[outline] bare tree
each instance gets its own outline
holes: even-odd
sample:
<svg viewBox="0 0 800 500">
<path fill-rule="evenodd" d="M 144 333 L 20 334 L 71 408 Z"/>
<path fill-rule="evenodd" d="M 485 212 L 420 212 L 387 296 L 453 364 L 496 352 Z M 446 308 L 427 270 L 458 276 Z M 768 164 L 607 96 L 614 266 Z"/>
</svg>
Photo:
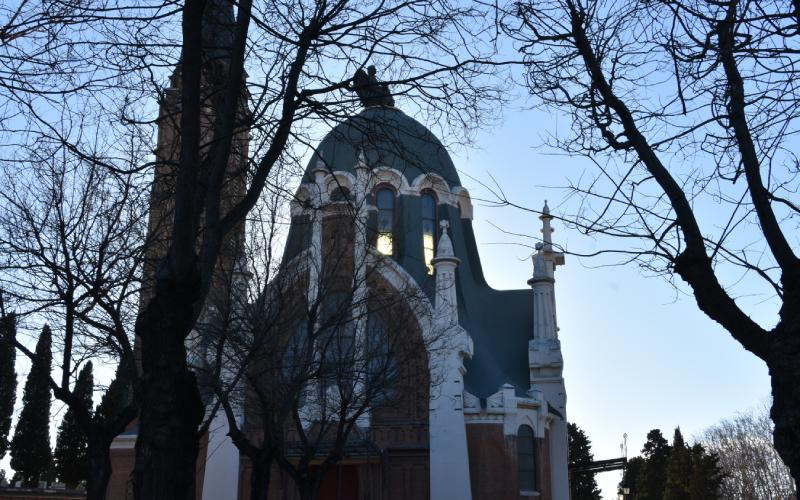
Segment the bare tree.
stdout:
<svg viewBox="0 0 800 500">
<path fill-rule="evenodd" d="M 478 63 L 492 46 L 464 42 L 490 29 L 476 7 L 459 5 L 446 0 L 254 2 L 245 0 L 235 4 L 226 0 L 189 0 L 181 4 L 159 1 L 133 4 L 69 2 L 22 3 L 19 8 L 3 8 L 1 55 L 5 144 L 29 145 L 43 137 L 63 145 L 78 157 L 118 173 L 156 171 L 158 190 L 166 190 L 161 240 L 147 258 L 145 288 L 136 326 L 141 365 L 141 409 L 134 480 L 136 498 L 188 498 L 193 492 L 198 433 L 205 412 L 194 376 L 187 364 L 185 342 L 205 307 L 205 300 L 235 232 L 259 198 L 276 165 L 302 153 L 319 126 L 339 120 L 357 108 L 358 101 L 350 91 L 352 76 L 368 62 L 391 69 L 386 78 L 398 98 L 426 112 L 432 121 L 467 128 L 480 126 L 481 112 L 490 108 L 491 89 L 476 82 L 484 70 Z M 113 148 L 131 138 L 151 137 L 153 125 L 171 120 L 175 133 L 170 147 L 156 152 L 156 157 L 131 164 Z M 154 121 L 152 108 L 142 102 L 167 102 L 167 112 Z M 68 127 L 53 127 L 53 115 L 69 116 Z M 168 71 L 178 69 L 165 90 Z M 241 137 L 249 137 L 249 147 L 242 147 Z"/>
<path fill-rule="evenodd" d="M 359 219 L 364 202 L 345 198 L 316 212 L 319 218 L 325 212 L 324 244 L 316 262 L 311 248 L 274 267 L 246 272 L 252 286 L 244 285 L 240 269 L 229 288 L 237 291 L 233 300 L 214 301 L 213 313 L 197 325 L 198 337 L 204 339 L 202 362 L 193 367 L 200 375 L 201 387 L 207 383 L 227 418 L 229 434 L 241 454 L 249 460 L 249 492 L 253 500 L 267 498 L 274 466 L 290 477 L 301 499 L 315 499 L 329 471 L 350 454 L 372 446 L 372 454 L 380 454 L 373 441 L 371 420 L 386 415 L 401 415 L 405 406 L 414 405 L 433 380 L 426 360 L 430 351 L 446 348 L 447 331 L 437 331 L 424 337 L 418 320 L 430 298 L 419 290 L 392 290 L 379 273 L 386 257 L 353 243 L 356 232 L 363 231 L 364 243 L 374 240 L 366 235 L 373 232 Z M 271 262 L 270 255 L 257 259 L 250 251 L 248 261 Z M 265 270 L 271 279 L 264 279 Z"/>
<path fill-rule="evenodd" d="M 719 463 L 726 475 L 722 482 L 721 493 L 723 498 L 735 500 L 745 500 L 766 498 L 775 499 L 796 499 L 796 490 L 789 470 L 782 461 L 772 443 L 773 423 L 769 420 L 769 407 L 765 405 L 753 409 L 729 419 L 725 419 L 704 431 L 701 437 L 702 442 L 710 452 L 716 453 L 719 458 Z"/>
<path fill-rule="evenodd" d="M 135 175 L 119 175 L 75 157 L 60 146 L 40 141 L 37 148 L 30 148 L 28 160 L 14 164 L 15 168 L 25 167 L 25 175 L 4 175 L 0 197 L 4 209 L 0 217 L 0 285 L 24 324 L 36 330 L 44 321 L 53 326 L 54 353 L 57 369 L 49 381 L 54 395 L 74 411 L 78 424 L 87 437 L 90 466 L 88 473 L 87 496 L 92 499 L 104 498 L 111 471 L 109 452 L 111 441 L 136 417 L 136 398 L 132 397 L 116 414 L 100 418 L 72 391 L 78 368 L 84 360 L 93 359 L 121 366 L 133 388 L 137 389 L 133 339 L 133 328 L 142 262 L 146 187 Z M 19 337 L 15 345 L 33 364 L 40 361 Z"/>
<path fill-rule="evenodd" d="M 791 2 L 719 1 L 606 2 L 598 0 L 558 0 L 510 3 L 504 26 L 525 58 L 527 87 L 541 105 L 565 112 L 571 119 L 571 131 L 555 133 L 555 144 L 570 154 L 585 155 L 595 162 L 598 174 L 570 186 L 579 208 L 563 218 L 585 234 L 617 240 L 612 247 L 598 253 L 615 254 L 657 275 L 680 278 L 688 285 L 700 309 L 729 332 L 745 348 L 768 364 L 772 383 L 775 447 L 800 483 L 800 393 L 796 382 L 800 377 L 800 267 L 796 250 L 798 161 L 792 143 L 797 133 L 797 44 L 800 39 L 797 5 Z M 748 296 L 755 291 L 780 305 L 770 325 L 760 325 L 747 314 Z"/>
</svg>

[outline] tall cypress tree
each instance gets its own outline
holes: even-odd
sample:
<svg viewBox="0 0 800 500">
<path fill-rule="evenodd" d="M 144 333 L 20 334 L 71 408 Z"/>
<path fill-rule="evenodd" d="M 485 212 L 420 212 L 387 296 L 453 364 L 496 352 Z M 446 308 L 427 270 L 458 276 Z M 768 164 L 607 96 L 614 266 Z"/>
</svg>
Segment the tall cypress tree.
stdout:
<svg viewBox="0 0 800 500">
<path fill-rule="evenodd" d="M 593 455 L 591 451 L 591 442 L 585 432 L 573 423 L 568 423 L 568 440 L 569 462 L 570 467 L 583 465 L 587 465 L 593 461 Z M 601 500 L 601 494 L 599 490 L 593 472 L 573 472 L 570 476 L 570 496 L 571 500 Z"/>
<path fill-rule="evenodd" d="M 95 411 L 95 419 L 99 419 L 107 424 L 113 421 L 120 413 L 127 403 L 129 380 L 126 369 L 121 364 L 117 367 L 114 379 L 109 385 L 107 389 Z"/>
<path fill-rule="evenodd" d="M 674 432 L 673 442 L 667 463 L 665 487 L 663 497 L 664 500 L 685 500 L 689 498 L 689 483 L 692 471 L 691 457 L 679 427 Z"/>
<path fill-rule="evenodd" d="M 35 352 L 36 361 L 33 362 L 24 387 L 23 398 L 23 405 L 11 444 L 11 467 L 15 470 L 17 478 L 26 486 L 36 486 L 39 480 L 45 480 L 52 470 L 49 426 L 51 402 L 51 394 L 49 382 L 52 365 L 52 354 L 51 350 L 52 336 L 49 326 L 45 325 L 39 337 Z"/>
<path fill-rule="evenodd" d="M 15 346 L 16 330 L 16 319 L 14 314 L 6 314 L 1 294 L 0 297 L 0 460 L 4 457 L 9 445 L 8 440 L 16 395 L 16 384 L 15 360 L 16 352 Z"/>
<path fill-rule="evenodd" d="M 85 432 L 78 423 L 75 411 L 71 407 L 66 413 L 59 428 L 55 449 L 53 455 L 55 471 L 60 481 L 66 484 L 68 488 L 73 489 L 80 483 L 88 479 L 89 466 L 88 459 L 88 440 Z M 91 412 L 92 408 L 93 381 L 92 366 L 91 361 L 86 363 L 80 372 L 74 388 L 74 394 L 80 400 L 82 405 L 87 412 Z"/>
</svg>

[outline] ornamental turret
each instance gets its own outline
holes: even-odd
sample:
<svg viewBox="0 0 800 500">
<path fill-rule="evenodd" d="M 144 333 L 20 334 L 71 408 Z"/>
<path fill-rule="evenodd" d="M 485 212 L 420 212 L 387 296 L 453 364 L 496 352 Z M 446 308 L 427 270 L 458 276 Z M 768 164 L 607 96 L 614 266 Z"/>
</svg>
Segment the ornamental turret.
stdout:
<svg viewBox="0 0 800 500">
<path fill-rule="evenodd" d="M 471 494 L 466 430 L 463 414 L 463 393 L 464 359 L 472 355 L 473 349 L 472 342 L 466 331 L 459 325 L 455 273 L 460 261 L 454 254 L 453 244 L 448 234 L 449 222 L 441 220 L 441 233 L 435 257 L 432 261 L 436 275 L 436 284 L 434 330 L 434 347 L 431 351 L 432 380 L 437 382 L 431 389 L 429 425 L 430 437 L 430 500 L 448 500 L 452 498 L 471 500 Z"/>
<path fill-rule="evenodd" d="M 547 406 L 547 416 L 544 427 L 548 429 L 550 442 L 549 459 L 551 466 L 551 490 L 553 498 L 568 498 L 567 459 L 566 394 L 563 376 L 563 361 L 558 334 L 555 294 L 555 280 L 554 275 L 556 266 L 564 264 L 564 253 L 554 251 L 552 239 L 553 230 L 551 226 L 552 216 L 546 201 L 539 218 L 542 223 L 542 241 L 536 245 L 536 252 L 533 256 L 533 277 L 527 281 L 533 290 L 533 330 L 528 351 L 531 393 L 539 390 Z"/>
</svg>

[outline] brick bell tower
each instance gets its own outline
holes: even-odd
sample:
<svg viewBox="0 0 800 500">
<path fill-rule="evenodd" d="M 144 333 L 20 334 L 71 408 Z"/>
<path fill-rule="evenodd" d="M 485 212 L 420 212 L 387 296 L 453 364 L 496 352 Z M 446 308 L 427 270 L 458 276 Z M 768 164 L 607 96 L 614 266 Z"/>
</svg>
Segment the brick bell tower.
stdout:
<svg viewBox="0 0 800 500">
<path fill-rule="evenodd" d="M 142 309 L 153 296 L 152 288 L 158 263 L 167 253 L 173 225 L 174 195 L 176 177 L 180 156 L 181 88 L 182 82 L 181 63 L 180 59 L 169 79 L 169 85 L 161 94 L 158 119 L 157 145 L 154 151 L 156 162 L 149 206 L 148 238 L 139 303 Z M 229 77 L 230 60 L 236 27 L 233 4 L 230 0 L 207 0 L 202 26 L 203 58 L 201 97 L 201 158 L 210 150 L 213 140 L 216 111 L 220 106 Z M 242 269 L 242 247 L 245 235 L 244 221 L 227 234 L 223 242 L 207 299 L 205 315 L 209 309 L 229 306 L 233 292 L 237 287 L 233 285 Z M 138 432 L 138 419 L 111 444 L 112 477 L 109 482 L 108 495 L 109 500 L 120 500 L 133 497 L 130 479 L 135 459 L 135 444 Z M 225 215 L 246 193 L 246 174 L 249 138 L 248 132 L 239 127 L 233 138 L 221 198 L 221 216 Z M 204 437 L 198 457 L 197 498 L 202 499 L 208 437 Z M 244 122 L 248 116 L 246 87 L 241 81 L 242 90 L 237 121 Z M 195 356 L 203 341 L 194 331 L 186 341 L 191 356 Z M 139 352 L 139 338 L 135 340 L 137 356 Z"/>
</svg>

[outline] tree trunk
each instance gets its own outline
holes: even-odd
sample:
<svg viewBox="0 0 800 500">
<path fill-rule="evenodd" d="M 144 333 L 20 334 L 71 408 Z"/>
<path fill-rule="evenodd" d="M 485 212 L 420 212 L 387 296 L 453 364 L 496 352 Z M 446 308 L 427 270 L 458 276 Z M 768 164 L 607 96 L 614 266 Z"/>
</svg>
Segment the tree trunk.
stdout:
<svg viewBox="0 0 800 500">
<path fill-rule="evenodd" d="M 90 436 L 88 442 L 89 469 L 87 481 L 86 496 L 86 500 L 105 500 L 109 481 L 112 473 L 112 468 L 110 458 L 110 442 L 104 439 L 94 438 Z"/>
<path fill-rule="evenodd" d="M 252 468 L 251 477 L 251 500 L 268 500 L 268 495 L 271 476 L 271 460 L 260 457 L 251 457 Z"/>
<path fill-rule="evenodd" d="M 771 379 L 773 400 L 770 415 L 774 423 L 774 442 L 776 449 L 785 463 L 789 468 L 795 483 L 796 491 L 800 491 L 800 324 L 792 328 L 777 329 L 771 333 L 770 352 L 768 366 Z"/>
<path fill-rule="evenodd" d="M 314 489 L 309 482 L 305 482 L 301 483 L 298 483 L 298 489 L 300 500 L 316 500 L 316 495 Z"/>
<path fill-rule="evenodd" d="M 185 340 L 194 324 L 193 305 L 199 286 L 195 286 L 192 279 L 176 279 L 173 286 L 160 282 L 156 294 L 138 319 L 136 330 L 141 342 L 141 357 L 142 371 L 139 431 L 136 446 L 136 462 L 133 473 L 134 495 L 137 500 L 194 500 L 196 467 L 199 443 L 198 428 L 202 420 L 204 409 L 194 374 L 187 367 Z"/>
<path fill-rule="evenodd" d="M 316 480 L 315 476 L 316 474 L 301 473 L 298 477 L 295 478 L 295 483 L 297 487 L 300 500 L 314 500 L 318 497 L 321 481 Z"/>
</svg>

